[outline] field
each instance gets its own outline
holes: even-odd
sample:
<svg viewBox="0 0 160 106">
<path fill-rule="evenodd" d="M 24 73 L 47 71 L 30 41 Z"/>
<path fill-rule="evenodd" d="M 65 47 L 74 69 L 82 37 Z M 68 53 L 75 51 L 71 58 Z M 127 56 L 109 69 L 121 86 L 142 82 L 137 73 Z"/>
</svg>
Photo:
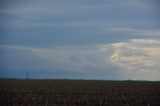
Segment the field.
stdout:
<svg viewBox="0 0 160 106">
<path fill-rule="evenodd" d="M 0 81 L 0 105 L 3 106 L 160 106 L 160 82 L 155 82 L 135 81 L 109 81 L 87 80 L 14 80 L 16 79 L 9 80 L 3 79 L 1 80 Z"/>
</svg>

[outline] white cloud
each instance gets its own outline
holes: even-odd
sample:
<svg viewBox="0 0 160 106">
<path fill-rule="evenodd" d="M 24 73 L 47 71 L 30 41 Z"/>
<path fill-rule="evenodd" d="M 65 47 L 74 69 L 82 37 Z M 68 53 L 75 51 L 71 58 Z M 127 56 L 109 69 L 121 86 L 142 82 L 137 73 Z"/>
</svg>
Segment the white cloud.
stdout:
<svg viewBox="0 0 160 106">
<path fill-rule="evenodd" d="M 38 65 L 37 69 L 48 69 L 48 67 L 52 70 L 56 69 L 59 70 L 73 71 L 78 72 L 85 73 L 95 71 L 92 73 L 102 73 L 106 75 L 106 79 L 110 74 L 111 73 L 118 73 L 118 76 L 111 76 L 111 77 L 119 79 L 128 79 L 149 80 L 160 80 L 160 55 L 159 57 L 160 49 L 160 41 L 158 40 L 136 39 L 133 39 L 122 42 L 120 42 L 109 44 L 104 44 L 88 46 L 61 46 L 53 48 L 43 48 L 31 47 L 21 46 L 1 45 L 0 47 L 3 48 L 2 50 L 8 49 L 13 50 L 11 53 L 17 50 L 19 51 L 18 53 L 24 56 L 24 60 L 26 54 L 22 54 L 25 52 L 30 52 L 29 56 L 30 55 L 32 55 L 33 59 L 33 60 L 38 58 L 42 61 L 46 61 L 46 64 L 42 64 Z M 31 61 L 32 65 L 36 64 Z"/>
<path fill-rule="evenodd" d="M 158 55 L 160 52 L 160 41 L 156 40 L 137 39 L 133 39 L 126 42 L 118 43 L 114 44 L 110 44 L 113 46 L 114 50 L 114 52 L 112 56 L 111 55 L 111 60 L 113 63 L 118 65 L 123 70 L 125 70 L 123 74 L 127 76 L 129 76 L 135 79 L 145 79 L 147 78 L 151 80 L 156 79 L 158 80 L 160 76 L 160 70 L 159 72 L 160 66 L 160 56 Z"/>
<path fill-rule="evenodd" d="M 27 21 L 19 20 L 15 20 L 13 21 L 9 21 L 4 24 L 7 26 L 18 27 L 22 27 L 20 28 L 25 27 L 49 27 L 56 28 L 71 27 L 75 27 L 73 28 L 78 27 L 89 27 L 97 29 L 95 28 L 100 27 L 106 26 L 106 23 L 99 21 L 98 22 L 92 21 L 79 21 L 65 22 L 61 23 L 60 21 L 60 23 L 46 22 L 39 22 Z"/>
<path fill-rule="evenodd" d="M 160 35 L 160 30 L 158 29 L 151 30 L 149 29 L 143 29 L 129 28 L 113 28 L 109 30 L 117 33 L 126 33 L 132 35 L 136 35 L 150 37 L 159 37 Z"/>
<path fill-rule="evenodd" d="M 47 60 L 52 67 L 53 68 L 61 70 L 67 70 L 78 71 L 82 71 L 82 73 L 88 71 L 86 70 L 97 69 L 103 70 L 106 69 L 107 64 L 105 59 L 103 56 L 103 52 L 101 51 L 99 46 L 91 46 L 87 47 L 83 46 L 64 46 L 52 48 L 36 48 L 32 47 L 18 46 L 3 45 L 0 47 L 6 48 L 4 49 L 9 49 L 25 51 L 30 51 L 32 54 L 33 55 L 44 60 L 45 61 Z M 44 66 L 42 65 L 42 67 L 46 67 Z M 107 51 L 104 52 L 107 53 Z"/>
</svg>

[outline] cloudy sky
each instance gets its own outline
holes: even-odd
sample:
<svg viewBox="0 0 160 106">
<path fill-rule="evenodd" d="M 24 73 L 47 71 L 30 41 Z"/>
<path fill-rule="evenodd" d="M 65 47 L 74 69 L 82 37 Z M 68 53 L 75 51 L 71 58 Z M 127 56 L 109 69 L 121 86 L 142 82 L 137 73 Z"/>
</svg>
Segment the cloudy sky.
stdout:
<svg viewBox="0 0 160 106">
<path fill-rule="evenodd" d="M 28 72 L 30 78 L 60 78 L 83 79 L 99 79 L 122 80 L 132 79 L 135 80 L 160 80 L 160 12 L 160 0 L 80 0 L 0 0 L 0 73 L 0 77 L 15 78 L 26 78 L 26 72 Z"/>
</svg>

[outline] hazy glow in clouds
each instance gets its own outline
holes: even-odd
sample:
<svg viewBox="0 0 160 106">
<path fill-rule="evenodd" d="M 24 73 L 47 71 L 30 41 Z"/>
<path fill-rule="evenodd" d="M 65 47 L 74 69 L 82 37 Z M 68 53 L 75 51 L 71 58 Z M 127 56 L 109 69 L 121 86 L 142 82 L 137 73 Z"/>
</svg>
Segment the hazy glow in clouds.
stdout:
<svg viewBox="0 0 160 106">
<path fill-rule="evenodd" d="M 111 57 L 111 61 L 122 69 L 129 76 L 131 76 L 136 79 L 148 79 L 146 78 L 155 79 L 159 79 L 160 75 L 159 68 L 160 70 L 160 56 L 158 55 L 160 52 L 160 41 L 156 40 L 135 39 L 134 39 L 126 42 L 116 43 L 117 44 L 112 44 L 113 49 L 114 47 L 114 52 L 112 56 Z"/>
<path fill-rule="evenodd" d="M 132 39 L 127 41 L 108 44 L 95 45 L 89 46 L 64 46 L 53 48 L 47 48 L 49 49 L 31 47 L 19 46 L 1 45 L 1 47 L 4 51 L 6 50 L 10 50 L 12 54 L 16 51 L 18 51 L 18 55 L 22 55 L 24 61 L 30 55 L 32 55 L 33 59 L 28 61 L 34 66 L 35 63 L 32 62 L 32 60 L 41 59 L 40 61 L 45 61 L 43 62 L 47 64 L 43 64 L 37 61 L 39 65 L 35 67 L 31 67 L 31 69 L 38 70 L 50 70 L 54 71 L 55 69 L 58 70 L 63 70 L 67 72 L 72 71 L 84 73 L 90 73 L 94 72 L 96 74 L 101 73 L 106 74 L 106 78 L 103 79 L 107 79 L 107 74 L 114 72 L 119 74 L 119 76 L 115 76 L 119 79 L 124 79 L 155 80 L 159 80 L 160 78 L 160 55 L 159 57 L 160 49 L 160 41 L 158 40 L 136 39 Z M 23 70 L 23 67 L 20 67 L 15 70 Z M 29 54 L 25 54 L 25 52 L 29 52 Z"/>
</svg>

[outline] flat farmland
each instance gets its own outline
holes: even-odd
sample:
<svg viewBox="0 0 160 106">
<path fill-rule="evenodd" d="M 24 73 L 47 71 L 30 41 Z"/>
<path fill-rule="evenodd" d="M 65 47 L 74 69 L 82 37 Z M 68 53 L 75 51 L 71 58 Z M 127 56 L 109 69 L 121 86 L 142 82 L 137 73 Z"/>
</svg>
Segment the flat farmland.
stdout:
<svg viewBox="0 0 160 106">
<path fill-rule="evenodd" d="M 160 106 L 160 82 L 137 81 L 113 81 L 91 80 L 21 80 L 9 79 L 5 80 L 4 79 L 0 80 L 0 105 L 3 106 Z"/>
</svg>

